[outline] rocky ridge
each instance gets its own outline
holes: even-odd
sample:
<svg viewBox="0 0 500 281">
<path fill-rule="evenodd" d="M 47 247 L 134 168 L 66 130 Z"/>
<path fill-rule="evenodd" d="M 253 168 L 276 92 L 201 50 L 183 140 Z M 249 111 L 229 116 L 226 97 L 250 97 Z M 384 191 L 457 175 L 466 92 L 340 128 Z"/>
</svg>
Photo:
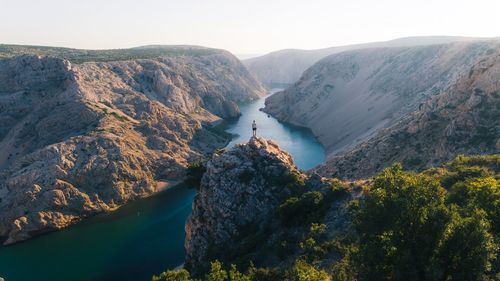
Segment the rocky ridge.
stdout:
<svg viewBox="0 0 500 281">
<path fill-rule="evenodd" d="M 109 62 L 92 62 L 73 64 L 64 59 L 35 56 L 22 56 L 11 59 L 0 60 L 0 171 L 0 237 L 4 237 L 7 244 L 23 240 L 45 231 L 63 228 L 89 215 L 113 209 L 132 200 L 143 197 L 160 190 L 158 182 L 182 179 L 187 162 L 203 158 L 217 148 L 225 146 L 227 140 L 211 126 L 221 119 L 240 115 L 236 102 L 259 97 L 265 93 L 259 82 L 255 80 L 235 57 L 225 52 L 211 52 L 204 55 L 175 55 L 156 58 Z"/>
</svg>

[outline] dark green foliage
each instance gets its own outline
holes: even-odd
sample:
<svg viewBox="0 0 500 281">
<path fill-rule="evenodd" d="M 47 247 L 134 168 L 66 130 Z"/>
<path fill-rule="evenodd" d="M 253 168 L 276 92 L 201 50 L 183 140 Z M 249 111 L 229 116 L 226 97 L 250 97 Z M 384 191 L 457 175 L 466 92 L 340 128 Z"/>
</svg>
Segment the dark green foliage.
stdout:
<svg viewBox="0 0 500 281">
<path fill-rule="evenodd" d="M 434 259 L 436 263 L 431 269 L 429 280 L 437 280 L 445 278 L 452 280 L 483 280 L 485 271 L 489 268 L 490 262 L 494 257 L 495 251 L 498 251 L 494 243 L 490 230 L 489 222 L 485 218 L 484 212 L 476 210 L 470 217 L 462 218 L 458 213 L 454 213 L 453 218 L 437 250 L 437 253 Z"/>
<path fill-rule="evenodd" d="M 449 171 L 448 171 L 442 176 L 441 181 L 442 186 L 448 189 L 452 187 L 455 183 L 464 181 L 470 178 L 486 177 L 490 175 L 490 173 L 487 168 L 476 166 L 461 166 Z"/>
<path fill-rule="evenodd" d="M 301 190 L 300 187 L 304 185 L 304 181 L 299 172 L 295 170 L 291 171 L 284 176 L 282 177 L 273 177 L 266 179 L 273 185 L 286 187 L 294 189 L 297 191 Z"/>
<path fill-rule="evenodd" d="M 428 177 L 423 177 L 403 172 L 400 165 L 396 165 L 386 170 L 376 178 L 371 191 L 365 203 L 365 207 L 360 211 L 356 227 L 360 235 L 360 253 L 361 277 L 367 280 L 388 280 L 392 279 L 405 280 L 424 280 L 427 267 L 432 263 L 431 255 L 450 218 L 444 204 L 444 191 L 437 182 Z"/>
<path fill-rule="evenodd" d="M 331 241 L 325 241 L 327 230 L 326 224 L 312 223 L 308 234 L 299 245 L 303 252 L 303 258 L 309 262 L 314 262 L 322 259 L 327 257 L 330 252 L 336 247 L 336 244 Z"/>
<path fill-rule="evenodd" d="M 356 228 L 360 234 L 359 249 L 353 266 L 358 266 L 359 280 L 480 280 L 496 274 L 495 261 L 498 248 L 498 232 L 490 224 L 495 224 L 499 216 L 498 206 L 500 202 L 497 180 L 490 176 L 491 172 L 485 167 L 478 167 L 463 165 L 471 162 L 459 160 L 449 165 L 450 170 L 435 174 L 417 174 L 406 172 L 398 165 L 388 169 L 376 177 L 372 188 L 359 212 L 356 222 Z M 441 186 L 441 181 L 447 185 L 449 192 Z"/>
<path fill-rule="evenodd" d="M 185 183 L 191 186 L 198 187 L 199 187 L 200 183 L 201 183 L 201 179 L 206 170 L 206 168 L 202 162 L 195 162 L 193 163 L 189 163 L 187 169 L 187 177 L 185 181 Z"/>
<path fill-rule="evenodd" d="M 458 182 L 451 187 L 447 199 L 448 203 L 458 205 L 463 214 L 473 214 L 477 208 L 483 210 L 487 220 L 492 222 L 492 229 L 497 237 L 500 233 L 500 188 L 496 179 L 492 177 L 480 177 L 476 178 L 470 178 L 462 182 Z"/>
<path fill-rule="evenodd" d="M 317 221 L 323 212 L 324 208 L 323 203 L 324 197 L 322 193 L 317 191 L 309 191 L 311 192 L 306 192 L 299 197 L 292 197 L 288 199 L 282 204 L 278 208 L 278 214 L 281 219 L 282 223 L 286 225 L 296 224 Z"/>
</svg>

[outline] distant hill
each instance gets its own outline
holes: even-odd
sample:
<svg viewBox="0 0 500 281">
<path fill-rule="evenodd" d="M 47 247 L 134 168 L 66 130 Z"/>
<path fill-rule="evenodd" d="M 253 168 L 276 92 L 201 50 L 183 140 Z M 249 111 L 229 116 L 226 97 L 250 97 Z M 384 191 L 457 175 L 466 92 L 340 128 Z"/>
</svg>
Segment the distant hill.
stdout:
<svg viewBox="0 0 500 281">
<path fill-rule="evenodd" d="M 73 63 L 94 62 L 120 61 L 138 59 L 152 59 L 164 56 L 199 56 L 220 53 L 230 53 L 223 50 L 208 48 L 199 46 L 179 45 L 152 45 L 123 49 L 93 50 L 78 49 L 59 47 L 39 46 L 17 45 L 10 45 L 0 44 L 0 59 L 8 58 L 26 54 L 30 55 L 49 56 L 68 60 Z"/>
<path fill-rule="evenodd" d="M 428 36 L 424 37 L 408 37 L 387 41 L 333 47 L 314 50 L 288 49 L 273 52 L 259 57 L 247 59 L 242 62 L 264 83 L 269 86 L 280 84 L 291 84 L 297 81 L 305 70 L 321 59 L 329 55 L 346 51 L 359 49 L 385 47 L 403 47 L 425 45 L 443 44 L 460 41 L 471 41 L 488 40 L 491 38 L 464 37 L 451 36 Z"/>
</svg>

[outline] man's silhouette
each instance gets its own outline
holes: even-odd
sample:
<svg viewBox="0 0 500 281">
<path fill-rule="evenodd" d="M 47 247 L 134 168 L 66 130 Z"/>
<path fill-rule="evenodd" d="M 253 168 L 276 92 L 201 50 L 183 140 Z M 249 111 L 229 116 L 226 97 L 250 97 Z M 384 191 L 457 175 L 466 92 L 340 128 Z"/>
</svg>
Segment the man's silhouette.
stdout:
<svg viewBox="0 0 500 281">
<path fill-rule="evenodd" d="M 253 137 L 256 137 L 256 133 L 257 127 L 255 120 L 253 120 L 252 127 L 253 133 Z"/>
</svg>

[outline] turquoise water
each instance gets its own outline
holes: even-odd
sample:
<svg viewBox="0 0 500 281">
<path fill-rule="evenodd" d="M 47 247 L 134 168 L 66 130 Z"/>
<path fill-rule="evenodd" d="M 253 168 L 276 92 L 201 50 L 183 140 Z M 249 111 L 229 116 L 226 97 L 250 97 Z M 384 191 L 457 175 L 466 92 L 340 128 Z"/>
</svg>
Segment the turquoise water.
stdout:
<svg viewBox="0 0 500 281">
<path fill-rule="evenodd" d="M 73 280 L 150 280 L 152 273 L 158 273 L 167 268 L 174 268 L 183 262 L 184 250 L 183 246 L 184 236 L 184 223 L 191 210 L 191 205 L 196 190 L 185 187 L 177 187 L 149 198 L 130 203 L 114 212 L 93 217 L 64 230 L 48 234 L 14 245 L 0 248 L 0 276 L 8 281 L 38 280 L 42 281 Z"/>
<path fill-rule="evenodd" d="M 310 130 L 288 124 L 281 123 L 274 118 L 259 110 L 264 107 L 265 101 L 265 97 L 257 100 L 240 105 L 242 115 L 239 119 L 230 121 L 227 127 L 226 131 L 238 135 L 228 146 L 230 147 L 238 143 L 247 142 L 252 134 L 251 124 L 254 119 L 257 124 L 257 136 L 266 138 L 276 140 L 280 147 L 291 154 L 296 164 L 300 169 L 307 170 L 323 162 L 325 157 L 324 149 L 314 136 Z M 280 89 L 273 89 L 271 92 L 272 94 Z"/>
<path fill-rule="evenodd" d="M 152 274 L 174 268 L 183 262 L 185 252 L 183 246 L 185 236 L 184 227 L 185 221 L 190 212 L 195 190 L 184 186 L 179 186 L 154 196 L 128 204 L 114 212 L 93 217 L 66 229 L 41 236 L 21 243 L 6 247 L 0 247 L 0 276 L 7 281 L 30 281 L 35 280 L 46 281 L 115 280 L 128 281 L 150 280 Z M 309 130 L 280 123 L 258 109 L 264 107 L 264 98 L 241 105 L 242 117 L 228 123 L 227 131 L 239 135 L 228 146 L 247 141 L 251 135 L 251 121 L 256 120 L 258 127 L 258 136 L 274 139 L 286 150 L 290 152 L 300 169 L 308 169 L 322 162 L 324 158 L 324 151 Z"/>
</svg>

